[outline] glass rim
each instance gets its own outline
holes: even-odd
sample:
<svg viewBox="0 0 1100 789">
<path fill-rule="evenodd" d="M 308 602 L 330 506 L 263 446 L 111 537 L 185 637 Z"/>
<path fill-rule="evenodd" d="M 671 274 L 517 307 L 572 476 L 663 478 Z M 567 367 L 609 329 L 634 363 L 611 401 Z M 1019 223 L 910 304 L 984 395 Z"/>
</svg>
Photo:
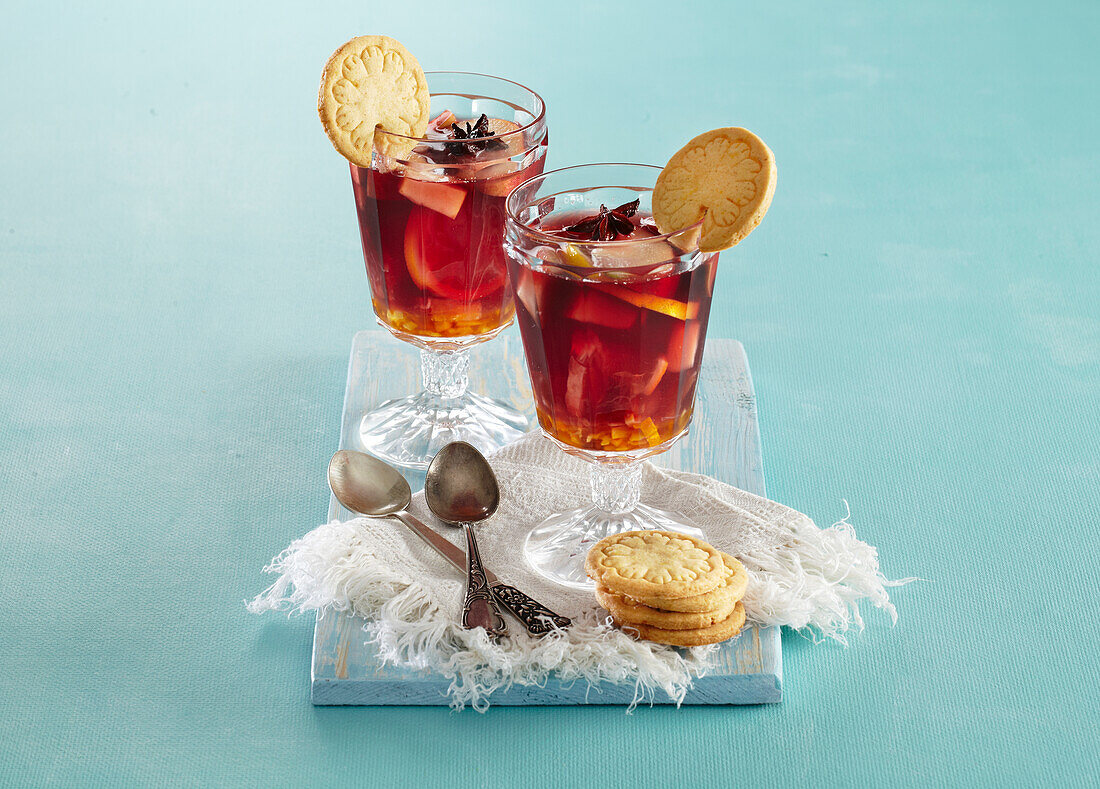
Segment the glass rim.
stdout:
<svg viewBox="0 0 1100 789">
<path fill-rule="evenodd" d="M 546 113 L 546 104 L 541 95 L 521 83 L 494 75 L 476 72 L 437 70 L 425 72 L 426 78 L 433 74 L 440 75 L 454 75 L 478 77 L 494 80 L 511 84 L 531 94 L 537 100 L 539 107 L 538 113 L 534 119 L 514 130 L 489 137 L 479 137 L 467 138 L 473 140 L 496 139 L 509 139 L 514 135 L 518 135 L 544 121 Z M 424 137 L 415 137 L 387 131 L 378 126 L 374 134 L 382 134 L 393 138 L 405 140 L 414 140 L 419 143 L 436 143 L 451 142 L 447 140 L 435 140 Z M 430 92 L 428 96 L 459 95 L 452 92 Z M 490 95 L 481 98 L 492 99 Z"/>
<path fill-rule="evenodd" d="M 635 167 L 660 171 L 664 168 L 655 165 L 627 162 L 593 162 L 549 170 L 531 177 L 518 185 L 509 193 L 505 203 L 506 220 L 516 225 L 536 238 L 545 239 L 554 244 L 560 244 L 564 242 L 583 247 L 612 247 L 616 245 L 627 245 L 658 241 L 668 241 L 673 237 L 702 227 L 705 217 L 679 229 L 658 235 L 606 241 L 600 241 L 580 239 L 565 239 L 560 236 L 542 231 L 528 225 L 517 216 L 517 209 L 513 203 L 514 198 L 524 186 L 532 182 L 555 174 L 579 169 L 597 167 Z M 587 189 L 601 188 L 597 184 Z"/>
</svg>

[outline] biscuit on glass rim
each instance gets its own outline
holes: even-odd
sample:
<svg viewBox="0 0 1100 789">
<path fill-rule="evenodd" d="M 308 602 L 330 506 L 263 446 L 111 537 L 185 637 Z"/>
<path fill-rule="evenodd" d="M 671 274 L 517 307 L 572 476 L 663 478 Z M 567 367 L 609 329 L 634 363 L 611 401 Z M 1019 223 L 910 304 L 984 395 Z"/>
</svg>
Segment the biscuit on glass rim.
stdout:
<svg viewBox="0 0 1100 789">
<path fill-rule="evenodd" d="M 318 112 L 325 131 L 337 151 L 356 166 L 370 168 L 373 150 L 395 159 L 407 155 L 426 131 L 430 113 L 430 94 L 424 73 L 416 58 L 400 43 L 386 36 L 359 36 L 345 43 L 331 55 L 323 70 L 318 94 Z M 390 134 L 374 135 L 379 127 Z"/>
<path fill-rule="evenodd" d="M 752 132 L 740 127 L 727 127 L 706 132 L 695 137 L 671 157 L 658 177 L 652 196 L 653 217 L 662 233 L 673 232 L 703 220 L 698 249 L 704 252 L 715 252 L 735 246 L 757 227 L 770 206 L 777 181 L 777 171 L 774 156 L 766 144 Z"/>
</svg>

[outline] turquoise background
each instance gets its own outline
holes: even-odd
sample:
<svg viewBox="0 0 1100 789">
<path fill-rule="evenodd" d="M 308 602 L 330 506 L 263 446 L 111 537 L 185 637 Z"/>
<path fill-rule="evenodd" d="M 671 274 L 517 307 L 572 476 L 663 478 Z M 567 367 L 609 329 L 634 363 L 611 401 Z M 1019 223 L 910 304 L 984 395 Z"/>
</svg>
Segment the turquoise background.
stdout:
<svg viewBox="0 0 1100 789">
<path fill-rule="evenodd" d="M 585 785 L 613 786 L 1083 784 L 1097 781 L 1100 708 L 1096 589 L 1100 495 L 1100 278 L 1097 273 L 1100 5 L 1090 2 L 614 3 L 422 2 L 239 5 L 205 2 L 84 7 L 39 1 L 6 6 L 0 33 L 0 777 L 0 785 Z M 772 145 L 781 173 L 774 204 L 762 228 L 722 260 L 711 332 L 744 341 L 755 374 L 770 495 L 831 524 L 849 501 L 859 535 L 878 546 L 886 573 L 928 579 L 896 591 L 898 626 L 876 611 L 848 649 L 785 636 L 785 701 L 764 708 L 504 709 L 456 715 L 444 709 L 314 709 L 307 698 L 311 619 L 248 616 L 242 604 L 266 583 L 259 570 L 278 549 L 325 517 L 324 465 L 336 443 L 347 352 L 353 333 L 371 323 L 347 169 L 323 136 L 313 108 L 321 65 L 337 44 L 366 31 L 400 38 L 426 66 L 498 73 L 536 87 L 550 105 L 552 166 L 604 159 L 661 163 L 693 134 L 721 125 L 748 125 Z"/>
</svg>

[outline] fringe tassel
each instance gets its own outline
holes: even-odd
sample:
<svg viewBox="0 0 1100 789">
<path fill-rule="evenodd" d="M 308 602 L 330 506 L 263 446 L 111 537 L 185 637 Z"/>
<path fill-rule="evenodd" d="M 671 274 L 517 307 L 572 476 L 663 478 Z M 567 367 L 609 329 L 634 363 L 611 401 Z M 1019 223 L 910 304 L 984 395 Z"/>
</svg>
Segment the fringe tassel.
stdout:
<svg viewBox="0 0 1100 789">
<path fill-rule="evenodd" d="M 661 691 L 679 706 L 692 684 L 692 678 L 705 672 L 713 648 L 705 647 L 682 651 L 637 641 L 615 629 L 594 612 L 577 619 L 567 631 L 557 630 L 537 640 L 520 633 L 494 642 L 480 629 L 466 630 L 440 615 L 425 586 L 399 577 L 378 560 L 353 524 L 334 522 L 319 527 L 290 545 L 264 569 L 278 576 L 275 582 L 246 605 L 249 612 L 285 611 L 290 614 L 325 610 L 350 611 L 366 619 L 367 640 L 377 645 L 382 661 L 416 669 L 431 668 L 450 680 L 449 694 L 452 708 L 459 711 L 468 705 L 481 712 L 488 710 L 491 693 L 514 684 L 543 686 L 553 671 L 564 681 L 583 681 L 598 692 L 599 682 L 634 683 L 635 691 L 629 712 Z"/>
<path fill-rule="evenodd" d="M 897 622 L 897 613 L 886 590 L 918 579 L 888 580 L 880 570 L 876 548 L 858 539 L 850 522 L 850 508 L 845 500 L 846 516 L 827 529 L 819 529 L 809 523 L 791 526 L 792 539 L 777 548 L 738 556 L 749 572 L 750 580 L 744 601 L 748 619 L 761 624 L 786 626 L 800 631 L 815 641 L 832 639 L 846 646 L 848 642 L 844 634 L 854 625 L 860 632 L 865 627 L 859 603 L 868 600 L 891 617 L 892 624 Z"/>
<path fill-rule="evenodd" d="M 543 685 L 554 671 L 564 681 L 583 681 L 596 693 L 600 682 L 633 683 L 635 690 L 629 712 L 661 691 L 679 706 L 695 678 L 706 673 L 717 646 L 680 650 L 637 641 L 612 627 L 595 610 L 575 619 L 571 627 L 534 640 L 521 633 L 494 642 L 481 630 L 466 630 L 449 620 L 431 599 L 427 588 L 394 572 L 375 555 L 354 522 L 333 522 L 319 527 L 290 545 L 264 569 L 278 579 L 246 606 L 252 612 L 350 611 L 367 619 L 367 638 L 378 647 L 382 661 L 417 669 L 432 668 L 450 680 L 451 707 L 458 711 L 468 705 L 484 713 L 493 692 L 514 685 Z M 897 615 L 886 590 L 917 579 L 889 580 L 880 572 L 876 548 L 859 540 L 848 520 L 850 514 L 826 530 L 807 523 L 791 526 L 791 539 L 778 548 L 740 556 L 751 576 L 744 603 L 750 620 L 763 625 L 784 625 L 804 632 L 816 641 L 831 639 L 846 645 L 846 630 L 865 627 L 859 604 L 868 599 L 896 622 Z"/>
</svg>

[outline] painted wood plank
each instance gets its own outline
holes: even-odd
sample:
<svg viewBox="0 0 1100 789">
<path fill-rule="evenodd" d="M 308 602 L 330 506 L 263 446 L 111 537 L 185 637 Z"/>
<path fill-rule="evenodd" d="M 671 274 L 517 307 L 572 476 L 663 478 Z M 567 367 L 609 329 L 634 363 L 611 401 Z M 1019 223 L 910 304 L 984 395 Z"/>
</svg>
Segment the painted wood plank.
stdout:
<svg viewBox="0 0 1100 789">
<path fill-rule="evenodd" d="M 690 434 L 657 460 L 660 465 L 705 473 L 754 493 L 765 494 L 761 450 L 752 382 L 742 345 L 734 340 L 709 339 L 697 394 L 695 414 Z M 446 705 L 448 680 L 437 674 L 381 665 L 373 647 L 365 642 L 362 620 L 349 614 L 331 613 L 317 618 L 314 636 L 312 671 L 312 703 L 319 705 Z M 750 627 L 720 648 L 715 669 L 696 681 L 686 700 L 686 704 L 750 704 L 779 702 L 782 694 L 782 662 L 779 628 Z M 384 400 L 416 391 L 420 382 L 416 350 L 379 331 L 361 331 L 354 338 L 350 357 L 339 447 L 359 449 L 358 426 L 363 414 Z M 520 341 L 514 331 L 474 349 L 471 365 L 471 385 L 475 390 L 510 403 L 532 415 L 530 389 Z M 633 698 L 634 686 L 605 683 L 590 689 L 585 682 L 566 683 L 552 679 L 543 687 L 515 687 L 492 694 L 493 705 L 629 704 Z M 348 519 L 352 515 L 331 498 L 328 518 Z M 423 473 L 407 472 L 412 488 L 422 487 Z"/>
</svg>

